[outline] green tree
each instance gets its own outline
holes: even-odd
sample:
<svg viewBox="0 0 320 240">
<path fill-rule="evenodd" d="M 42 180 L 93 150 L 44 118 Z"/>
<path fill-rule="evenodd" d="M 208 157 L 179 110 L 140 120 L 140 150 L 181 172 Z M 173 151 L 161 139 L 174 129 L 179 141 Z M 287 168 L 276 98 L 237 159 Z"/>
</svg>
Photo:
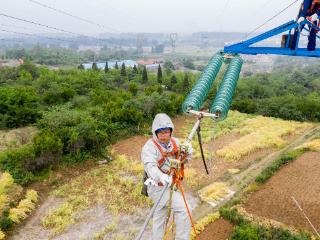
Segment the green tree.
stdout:
<svg viewBox="0 0 320 240">
<path fill-rule="evenodd" d="M 115 69 L 119 69 L 118 62 L 116 62 L 115 65 Z"/>
<path fill-rule="evenodd" d="M 163 78 L 162 74 L 162 70 L 160 64 L 158 66 L 157 76 L 157 80 L 159 84 L 162 84 L 162 76 Z"/>
<path fill-rule="evenodd" d="M 79 70 L 84 70 L 84 68 L 83 64 L 80 64 L 78 67 Z"/>
<path fill-rule="evenodd" d="M 186 72 L 183 80 L 182 90 L 184 91 L 184 92 L 188 90 L 189 90 L 190 85 L 189 78 L 189 77 L 187 73 Z"/>
<path fill-rule="evenodd" d="M 40 116 L 39 103 L 39 99 L 34 89 L 33 88 L 19 87 L 12 88 L 6 87 L 4 88 L 0 88 L 0 128 L 14 128 L 24 126 L 31 123 L 35 123 Z"/>
<path fill-rule="evenodd" d="M 177 82 L 177 78 L 174 74 L 172 75 L 170 81 L 171 79 L 171 86 L 173 87 Z"/>
<path fill-rule="evenodd" d="M 34 64 L 29 61 L 24 61 L 24 63 L 20 65 L 18 69 L 20 70 L 18 71 L 25 71 L 31 74 L 33 79 L 35 79 L 39 77 L 39 72 L 38 68 Z"/>
<path fill-rule="evenodd" d="M 138 91 L 138 85 L 134 82 L 130 82 L 129 86 L 128 87 L 129 92 L 134 96 L 136 96 Z"/>
<path fill-rule="evenodd" d="M 138 69 L 137 69 L 136 65 L 134 65 L 133 70 L 133 71 L 136 75 L 138 73 Z"/>
<path fill-rule="evenodd" d="M 105 66 L 104 70 L 106 73 L 109 72 L 108 62 L 107 60 Z"/>
<path fill-rule="evenodd" d="M 173 70 L 175 70 L 174 66 L 172 62 L 168 60 L 166 60 L 164 64 L 165 71 L 168 76 Z"/>
<path fill-rule="evenodd" d="M 142 74 L 142 83 L 145 84 L 148 82 L 148 76 L 146 66 L 144 66 Z"/>
<path fill-rule="evenodd" d="M 92 66 L 92 70 L 97 71 L 100 69 L 97 67 L 97 63 L 95 62 L 93 62 Z"/>
<path fill-rule="evenodd" d="M 186 58 L 182 59 L 182 63 L 185 68 L 188 68 L 194 70 L 195 68 L 195 66 L 192 60 L 192 59 L 189 58 L 185 59 Z"/>
<path fill-rule="evenodd" d="M 126 69 L 124 61 L 121 66 L 120 76 L 121 75 L 122 76 L 126 76 Z"/>
</svg>

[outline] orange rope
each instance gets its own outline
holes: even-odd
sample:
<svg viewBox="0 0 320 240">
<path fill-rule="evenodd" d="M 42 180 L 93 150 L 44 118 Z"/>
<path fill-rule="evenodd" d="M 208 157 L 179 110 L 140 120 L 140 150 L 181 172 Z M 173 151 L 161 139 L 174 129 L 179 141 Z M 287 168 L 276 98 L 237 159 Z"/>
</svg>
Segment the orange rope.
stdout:
<svg viewBox="0 0 320 240">
<path fill-rule="evenodd" d="M 199 240 L 199 238 L 197 235 L 197 234 L 194 223 L 192 218 L 191 213 L 188 206 L 184 192 L 184 191 L 181 185 L 181 181 L 183 178 L 183 168 L 178 170 L 173 168 L 170 169 L 170 174 L 174 175 L 173 176 L 173 186 L 176 185 L 181 192 L 187 211 L 192 227 L 193 230 L 196 238 L 196 240 Z M 166 239 L 171 228 L 173 229 L 174 222 L 172 222 L 172 223 L 166 231 L 164 236 L 163 240 Z M 168 224 L 168 220 L 170 216 L 171 215 L 169 215 L 167 219 L 166 225 Z M 181 162 L 182 158 L 180 155 L 180 160 Z M 172 200 L 171 198 L 170 200 Z M 170 211 L 168 212 L 170 213 Z M 172 192 L 172 189 L 171 190 Z"/>
<path fill-rule="evenodd" d="M 197 234 L 194 223 L 192 218 L 191 213 L 189 209 L 188 205 L 186 201 L 185 195 L 182 187 L 179 181 L 177 184 L 180 191 L 181 191 L 185 205 L 186 205 L 186 207 L 189 217 L 190 221 L 192 225 L 193 230 L 195 234 L 197 240 L 199 239 L 197 235 Z"/>
</svg>

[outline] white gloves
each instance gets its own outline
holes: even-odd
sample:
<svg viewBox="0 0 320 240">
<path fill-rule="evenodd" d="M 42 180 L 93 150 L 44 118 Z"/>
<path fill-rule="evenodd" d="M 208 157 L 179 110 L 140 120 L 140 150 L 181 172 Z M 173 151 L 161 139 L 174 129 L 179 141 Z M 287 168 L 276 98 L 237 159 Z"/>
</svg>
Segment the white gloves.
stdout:
<svg viewBox="0 0 320 240">
<path fill-rule="evenodd" d="M 305 20 L 305 18 L 304 17 L 300 17 L 297 21 L 298 25 L 299 24 Z"/>
<path fill-rule="evenodd" d="M 181 144 L 180 147 L 180 151 L 183 153 L 187 154 L 187 155 L 191 153 L 192 153 L 192 145 L 189 143 L 183 143 L 185 144 Z"/>
<path fill-rule="evenodd" d="M 172 177 L 171 175 L 163 174 L 160 176 L 160 181 L 164 186 L 168 184 L 168 186 L 171 186 L 172 182 Z"/>
<path fill-rule="evenodd" d="M 317 21 L 318 20 L 318 16 L 316 13 L 314 14 L 309 17 L 307 17 L 307 20 L 311 22 Z"/>
<path fill-rule="evenodd" d="M 153 179 L 149 178 L 143 183 L 147 186 L 151 185 L 156 186 L 157 185 L 155 181 Z"/>
</svg>

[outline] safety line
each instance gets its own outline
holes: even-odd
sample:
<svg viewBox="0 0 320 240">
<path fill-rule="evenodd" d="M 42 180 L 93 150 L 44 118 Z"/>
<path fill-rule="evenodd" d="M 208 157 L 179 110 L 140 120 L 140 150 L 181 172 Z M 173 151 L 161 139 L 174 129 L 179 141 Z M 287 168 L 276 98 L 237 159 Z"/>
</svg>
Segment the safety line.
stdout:
<svg viewBox="0 0 320 240">
<path fill-rule="evenodd" d="M 248 36 L 249 36 L 255 32 L 259 29 L 264 26 L 269 22 L 278 16 L 292 6 L 297 2 L 300 0 L 296 0 L 294 1 L 290 4 L 275 15 L 259 26 L 247 34 L 246 34 L 244 38 L 248 38 Z"/>
<path fill-rule="evenodd" d="M 31 2 L 38 5 L 46 8 L 52 10 L 61 14 L 63 14 L 76 19 L 99 27 L 102 28 L 114 31 L 118 33 L 121 32 L 113 28 L 109 27 L 106 26 L 95 22 L 73 14 L 67 12 L 50 6 L 34 0 L 28 0 Z"/>
</svg>

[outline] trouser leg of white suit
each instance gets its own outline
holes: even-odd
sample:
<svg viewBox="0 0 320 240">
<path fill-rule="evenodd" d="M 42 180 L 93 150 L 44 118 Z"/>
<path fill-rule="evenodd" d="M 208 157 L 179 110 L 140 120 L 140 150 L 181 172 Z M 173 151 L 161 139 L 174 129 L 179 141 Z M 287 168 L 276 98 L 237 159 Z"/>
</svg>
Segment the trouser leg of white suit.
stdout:
<svg viewBox="0 0 320 240">
<path fill-rule="evenodd" d="M 165 206 L 161 208 L 159 208 L 158 207 L 153 216 L 153 240 L 162 240 L 164 236 L 165 232 L 167 212 L 167 208 Z"/>
<path fill-rule="evenodd" d="M 155 211 L 153 215 L 153 228 L 152 226 L 153 234 L 153 240 L 162 240 L 164 236 L 165 232 L 166 223 L 167 211 L 168 201 L 170 197 L 170 189 L 168 188 L 164 194 Z M 154 203 L 156 203 L 161 195 L 161 193 L 163 189 L 163 187 L 155 186 L 148 186 L 148 193 L 149 197 L 153 200 Z"/>
<path fill-rule="evenodd" d="M 190 232 L 191 228 L 191 224 L 183 198 L 181 192 L 174 191 L 173 193 L 171 207 L 174 215 L 174 219 L 176 226 L 176 235 L 175 240 L 189 240 Z M 168 189 L 164 194 L 153 216 L 153 240 L 160 240 L 164 237 L 165 231 L 165 227 L 167 212 L 168 201 L 170 197 L 170 190 Z M 162 187 L 154 186 L 150 186 L 152 187 L 148 187 L 148 194 L 153 201 L 157 202 L 161 194 Z"/>
<path fill-rule="evenodd" d="M 175 240 L 189 240 L 191 227 L 191 223 L 188 214 L 186 206 L 182 196 L 181 192 L 175 192 L 173 193 L 172 202 L 172 209 L 174 213 L 174 219 L 176 226 L 176 233 Z"/>
</svg>

